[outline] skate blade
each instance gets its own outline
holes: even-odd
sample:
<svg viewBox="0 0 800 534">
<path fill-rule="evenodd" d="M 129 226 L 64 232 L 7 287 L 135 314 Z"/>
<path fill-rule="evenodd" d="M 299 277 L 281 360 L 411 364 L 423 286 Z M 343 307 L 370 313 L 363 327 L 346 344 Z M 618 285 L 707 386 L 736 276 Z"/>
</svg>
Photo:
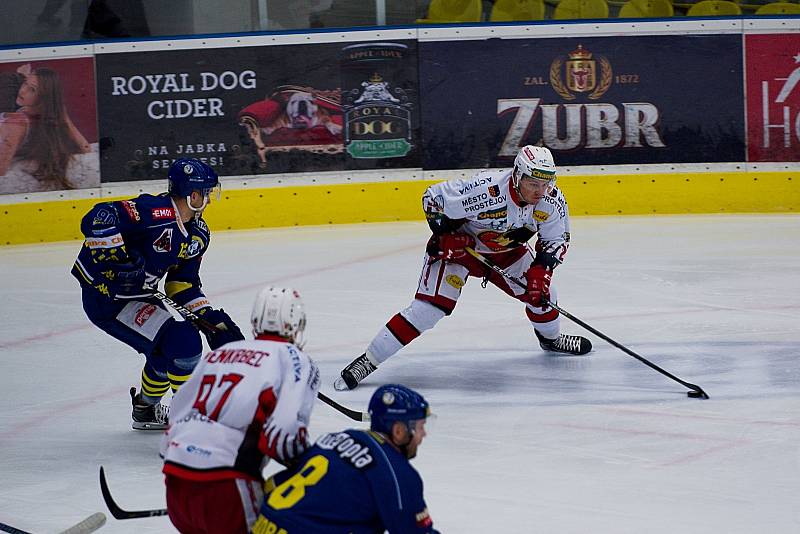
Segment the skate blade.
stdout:
<svg viewBox="0 0 800 534">
<path fill-rule="evenodd" d="M 142 422 L 132 421 L 132 429 L 136 430 L 153 431 L 163 431 L 168 428 L 168 424 L 158 423 Z"/>
<path fill-rule="evenodd" d="M 338 377 L 334 382 L 333 386 L 336 391 L 349 391 L 350 389 L 342 377 Z"/>
<path fill-rule="evenodd" d="M 548 356 L 555 357 L 586 357 L 590 355 L 590 352 L 584 353 L 576 353 L 560 351 L 557 350 L 543 349 L 547 354 Z"/>
</svg>

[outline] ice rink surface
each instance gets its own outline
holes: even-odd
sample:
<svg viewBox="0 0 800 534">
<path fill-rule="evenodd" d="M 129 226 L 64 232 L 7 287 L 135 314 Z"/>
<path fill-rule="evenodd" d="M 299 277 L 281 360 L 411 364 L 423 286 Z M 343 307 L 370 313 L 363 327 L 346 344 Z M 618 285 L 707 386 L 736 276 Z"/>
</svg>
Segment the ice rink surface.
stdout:
<svg viewBox="0 0 800 534">
<path fill-rule="evenodd" d="M 354 392 L 335 392 L 331 383 L 341 368 L 362 351 L 381 325 L 412 300 L 428 230 L 424 222 L 216 232 L 202 269 L 205 292 L 246 330 L 252 298 L 263 284 L 290 285 L 300 290 L 307 304 L 309 342 L 305 350 L 321 365 L 324 392 L 349 407 L 364 410 L 371 392 L 382 382 L 400 382 L 422 391 L 438 416 L 413 463 L 425 480 L 426 497 L 436 527 L 444 533 L 770 534 L 800 533 L 800 216 L 574 217 L 570 254 L 554 276 L 563 308 L 676 376 L 705 388 L 710 400 L 688 399 L 685 388 L 562 318 L 563 332 L 587 334 L 596 347 L 588 357 L 556 357 L 540 351 L 521 304 L 471 278 L 453 315 L 386 362 Z M 82 312 L 77 282 L 68 274 L 79 242 L 3 248 L 0 252 L 0 521 L 36 533 L 56 532 L 97 511 L 107 512 L 98 487 L 98 467 L 105 466 L 113 495 L 124 509 L 163 508 L 165 501 L 158 449 L 159 434 L 131 431 L 128 387 L 136 385 L 144 358 L 92 326 Z M 174 532 L 167 517 L 119 521 L 110 518 L 101 532 Z M 358 425 L 320 402 L 312 415 L 311 436 Z"/>
</svg>

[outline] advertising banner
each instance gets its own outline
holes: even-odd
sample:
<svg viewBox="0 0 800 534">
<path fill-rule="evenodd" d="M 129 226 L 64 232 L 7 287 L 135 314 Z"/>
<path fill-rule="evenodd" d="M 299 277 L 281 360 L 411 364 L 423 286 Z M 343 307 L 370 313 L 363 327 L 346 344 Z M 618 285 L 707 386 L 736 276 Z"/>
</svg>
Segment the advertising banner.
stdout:
<svg viewBox="0 0 800 534">
<path fill-rule="evenodd" d="M 366 168 L 419 166 L 418 135 L 416 41 L 290 45 L 109 54 L 97 56 L 98 95 L 100 115 L 102 181 L 163 179 L 170 162 L 181 157 L 198 157 L 215 168 L 220 175 L 243 175 Z"/>
<path fill-rule="evenodd" d="M 748 161 L 759 162 L 800 162 L 800 33 L 784 34 L 745 35 L 745 48 L 748 134 Z"/>
<path fill-rule="evenodd" d="M 745 156 L 741 35 L 680 35 L 672 36 L 625 36 L 580 38 L 501 39 L 419 42 L 424 169 L 496 167 L 510 166 L 520 146 L 539 143 L 553 150 L 557 165 L 591 165 L 652 163 L 741 162 Z"/>
<path fill-rule="evenodd" d="M 23 193 L 98 187 L 100 183 L 95 89 L 93 57 L 0 63 L 0 193 Z"/>
</svg>

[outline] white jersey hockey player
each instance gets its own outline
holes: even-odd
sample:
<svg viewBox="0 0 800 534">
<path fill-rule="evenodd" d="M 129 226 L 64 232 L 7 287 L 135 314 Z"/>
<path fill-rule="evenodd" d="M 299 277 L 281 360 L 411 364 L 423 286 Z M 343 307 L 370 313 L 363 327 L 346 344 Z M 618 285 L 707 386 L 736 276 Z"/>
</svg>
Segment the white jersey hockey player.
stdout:
<svg viewBox="0 0 800 534">
<path fill-rule="evenodd" d="M 433 235 L 427 243 L 425 259 L 414 299 L 408 307 L 395 315 L 381 328 L 364 353 L 344 368 L 334 385 L 337 390 L 353 389 L 380 364 L 452 312 L 469 277 L 479 277 L 526 304 L 525 309 L 542 349 L 570 355 L 585 355 L 591 350 L 591 343 L 585 337 L 561 334 L 559 312 L 547 304 L 544 299 L 557 303 L 556 289 L 550 285 L 553 270 L 563 262 L 569 246 L 570 232 L 568 207 L 563 195 L 555 185 L 556 169 L 551 152 L 547 148 L 528 145 L 522 148 L 515 159 L 514 168 L 503 171 L 481 171 L 469 179 L 458 179 L 431 185 L 423 195 L 423 207 Z M 464 250 L 470 247 L 489 258 L 513 277 L 527 280 L 527 289 L 520 288 L 486 267 Z M 526 243 L 535 236 L 534 247 L 530 248 Z"/>
<path fill-rule="evenodd" d="M 256 518 L 262 495 L 262 469 L 271 457 L 287 466 L 308 448 L 307 427 L 320 384 L 318 367 L 302 351 L 306 318 L 301 298 L 295 290 L 267 287 L 257 295 L 251 316 L 255 340 L 228 343 L 208 353 L 200 360 L 191 377 L 176 394 L 171 402 L 170 425 L 162 440 L 161 453 L 165 461 L 163 471 L 166 476 L 167 509 L 173 524 L 182 532 L 248 532 Z"/>
</svg>

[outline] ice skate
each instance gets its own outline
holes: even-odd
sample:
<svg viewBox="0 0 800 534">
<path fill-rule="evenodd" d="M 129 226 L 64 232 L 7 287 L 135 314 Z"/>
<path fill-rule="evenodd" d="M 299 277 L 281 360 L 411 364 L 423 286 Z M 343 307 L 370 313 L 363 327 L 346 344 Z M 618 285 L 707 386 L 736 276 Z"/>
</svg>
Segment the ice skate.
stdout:
<svg viewBox="0 0 800 534">
<path fill-rule="evenodd" d="M 584 355 L 588 353 L 592 350 L 591 342 L 587 339 L 581 336 L 561 334 L 555 339 L 548 339 L 543 336 L 535 329 L 535 333 L 542 349 L 547 351 L 575 355 Z"/>
<path fill-rule="evenodd" d="M 340 377 L 335 380 L 334 387 L 337 391 L 342 391 L 355 389 L 361 381 L 378 368 L 372 363 L 364 353 L 349 364 L 342 370 Z"/>
<path fill-rule="evenodd" d="M 130 392 L 132 403 L 132 428 L 138 430 L 166 430 L 168 426 L 168 421 L 169 407 L 165 406 L 160 403 L 152 404 L 148 404 L 143 401 L 140 394 L 136 394 L 136 387 L 131 387 Z"/>
</svg>

